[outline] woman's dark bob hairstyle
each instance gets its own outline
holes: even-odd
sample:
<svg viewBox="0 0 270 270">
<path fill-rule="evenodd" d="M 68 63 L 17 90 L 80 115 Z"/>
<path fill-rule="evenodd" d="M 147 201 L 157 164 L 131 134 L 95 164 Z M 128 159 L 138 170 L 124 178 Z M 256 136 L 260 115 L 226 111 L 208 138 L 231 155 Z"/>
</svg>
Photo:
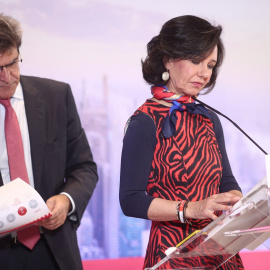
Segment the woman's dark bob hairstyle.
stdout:
<svg viewBox="0 0 270 270">
<path fill-rule="evenodd" d="M 164 85 L 165 82 L 162 79 L 162 73 L 166 70 L 164 66 L 165 62 L 171 59 L 176 59 L 202 61 L 212 53 L 212 52 L 216 45 L 218 49 L 217 63 L 213 69 L 211 78 L 209 82 L 205 87 L 205 93 L 209 92 L 214 88 L 220 65 L 221 66 L 224 56 L 225 50 L 220 36 L 222 31 L 222 26 L 213 26 L 207 21 L 198 17 L 190 15 L 186 15 L 171 19 L 164 24 L 158 36 L 153 37 L 151 41 L 147 45 L 147 56 L 144 62 L 142 60 L 142 70 L 145 81 L 152 85 Z"/>
</svg>

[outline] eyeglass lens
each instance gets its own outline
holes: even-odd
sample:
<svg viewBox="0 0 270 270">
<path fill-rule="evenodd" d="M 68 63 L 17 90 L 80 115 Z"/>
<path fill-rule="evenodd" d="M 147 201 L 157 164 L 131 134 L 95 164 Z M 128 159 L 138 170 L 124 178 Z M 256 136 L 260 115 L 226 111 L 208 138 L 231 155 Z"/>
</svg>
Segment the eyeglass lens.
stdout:
<svg viewBox="0 0 270 270">
<path fill-rule="evenodd" d="M 13 72 L 11 71 L 15 71 L 19 70 L 22 62 L 22 60 L 20 57 L 19 60 L 16 60 L 9 64 L 2 66 L 0 66 L 0 70 L 3 71 L 4 68 L 6 68 L 10 71 Z"/>
</svg>

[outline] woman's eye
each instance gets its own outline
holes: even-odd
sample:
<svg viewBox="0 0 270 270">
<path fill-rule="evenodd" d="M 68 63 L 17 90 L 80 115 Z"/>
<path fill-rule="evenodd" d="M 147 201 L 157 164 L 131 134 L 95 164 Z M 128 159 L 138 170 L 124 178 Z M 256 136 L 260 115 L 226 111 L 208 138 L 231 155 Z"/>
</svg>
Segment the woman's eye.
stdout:
<svg viewBox="0 0 270 270">
<path fill-rule="evenodd" d="M 191 62 L 194 64 L 198 65 L 200 62 L 198 61 L 192 60 Z"/>
</svg>

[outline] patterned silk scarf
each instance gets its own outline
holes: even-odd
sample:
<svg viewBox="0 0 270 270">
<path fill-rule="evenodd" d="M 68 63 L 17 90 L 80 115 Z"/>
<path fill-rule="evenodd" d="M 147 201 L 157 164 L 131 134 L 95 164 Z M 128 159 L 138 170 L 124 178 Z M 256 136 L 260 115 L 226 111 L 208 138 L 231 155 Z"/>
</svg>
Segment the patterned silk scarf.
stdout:
<svg viewBox="0 0 270 270">
<path fill-rule="evenodd" d="M 192 97 L 185 95 L 179 95 L 169 91 L 168 87 L 162 86 L 151 86 L 151 92 L 154 98 L 168 102 L 173 104 L 169 112 L 165 118 L 163 123 L 162 132 L 165 138 L 168 138 L 173 136 L 176 130 L 177 115 L 176 112 L 179 111 L 188 111 L 189 113 L 202 115 L 210 119 L 212 119 L 211 115 L 207 109 L 201 104 L 196 104 L 194 99 Z"/>
</svg>

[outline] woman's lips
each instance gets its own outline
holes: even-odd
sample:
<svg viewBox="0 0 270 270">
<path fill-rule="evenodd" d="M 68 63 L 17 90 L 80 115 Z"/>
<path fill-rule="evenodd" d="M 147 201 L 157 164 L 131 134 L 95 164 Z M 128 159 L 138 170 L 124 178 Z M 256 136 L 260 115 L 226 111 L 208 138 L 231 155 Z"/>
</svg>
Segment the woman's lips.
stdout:
<svg viewBox="0 0 270 270">
<path fill-rule="evenodd" d="M 198 88 L 201 88 L 203 84 L 199 82 L 192 82 L 193 85 Z"/>
</svg>

